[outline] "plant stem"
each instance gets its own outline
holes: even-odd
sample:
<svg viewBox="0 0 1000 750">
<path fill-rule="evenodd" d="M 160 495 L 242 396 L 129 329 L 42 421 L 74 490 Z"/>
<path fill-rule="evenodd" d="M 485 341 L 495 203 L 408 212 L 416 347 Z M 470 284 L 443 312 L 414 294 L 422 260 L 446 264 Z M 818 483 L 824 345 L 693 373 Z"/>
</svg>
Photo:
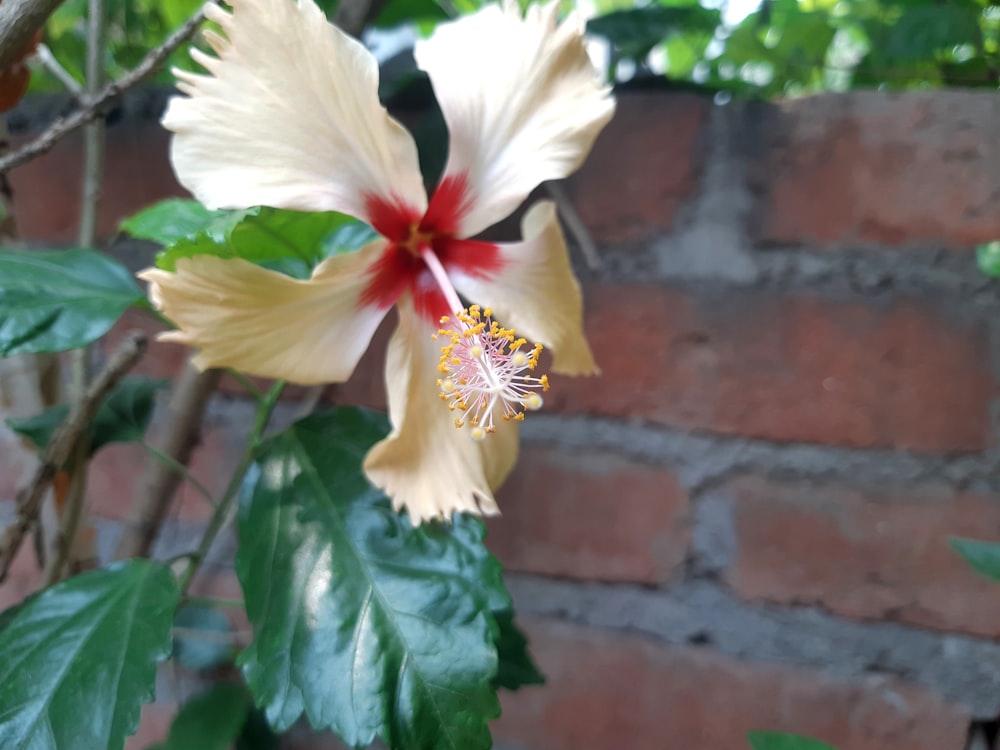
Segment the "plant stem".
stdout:
<svg viewBox="0 0 1000 750">
<path fill-rule="evenodd" d="M 198 570 L 204 562 L 218 534 L 228 523 L 234 503 L 264 432 L 285 385 L 284 381 L 278 381 L 263 397 L 259 406 L 246 448 L 221 500 L 216 507 L 208 523 L 197 550 L 191 557 L 191 563 L 181 578 L 181 592 L 186 595 Z"/>
<path fill-rule="evenodd" d="M 144 441 L 140 443 L 145 450 L 157 460 L 173 471 L 181 475 L 183 479 L 193 486 L 213 508 L 217 504 L 214 497 L 209 489 L 198 480 L 186 466 L 169 455 L 163 452 Z"/>
</svg>

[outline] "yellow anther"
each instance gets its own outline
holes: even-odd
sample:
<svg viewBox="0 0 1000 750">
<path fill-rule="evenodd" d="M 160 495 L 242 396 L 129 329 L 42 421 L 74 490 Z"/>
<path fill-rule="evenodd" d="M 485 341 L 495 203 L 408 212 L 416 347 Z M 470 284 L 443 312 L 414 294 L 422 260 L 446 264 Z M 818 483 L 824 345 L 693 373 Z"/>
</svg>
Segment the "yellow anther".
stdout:
<svg viewBox="0 0 1000 750">
<path fill-rule="evenodd" d="M 456 388 L 455 382 L 450 378 L 440 381 L 439 385 L 445 394 L 450 394 L 454 392 Z"/>
<path fill-rule="evenodd" d="M 460 429 L 464 427 L 465 423 L 461 418 L 456 418 L 454 421 L 454 426 L 458 429 Z"/>
<path fill-rule="evenodd" d="M 539 380 L 540 383 L 544 391 L 548 391 L 550 386 L 547 374 L 543 374 Z"/>
<path fill-rule="evenodd" d="M 491 317 L 493 312 L 492 307 L 488 307 L 483 311 L 483 315 L 486 317 Z"/>
<path fill-rule="evenodd" d="M 478 345 L 471 346 L 469 351 L 472 357 L 478 359 L 482 357 L 483 353 L 482 347 Z M 456 364 L 460 364 L 461 360 L 453 360 Z"/>
<path fill-rule="evenodd" d="M 439 318 L 439 323 L 443 324 L 448 322 L 449 320 L 449 316 L 441 316 L 440 320 Z"/>
<path fill-rule="evenodd" d="M 521 352 L 517 352 L 513 355 L 512 360 L 513 364 L 518 367 L 524 367 L 528 365 L 529 361 L 529 356 Z"/>
<path fill-rule="evenodd" d="M 471 430 L 470 434 L 472 439 L 478 442 L 484 440 L 488 432 L 480 426 L 476 426 Z"/>
<path fill-rule="evenodd" d="M 524 407 L 535 412 L 543 406 L 543 398 L 536 393 L 532 393 L 522 400 Z"/>
</svg>

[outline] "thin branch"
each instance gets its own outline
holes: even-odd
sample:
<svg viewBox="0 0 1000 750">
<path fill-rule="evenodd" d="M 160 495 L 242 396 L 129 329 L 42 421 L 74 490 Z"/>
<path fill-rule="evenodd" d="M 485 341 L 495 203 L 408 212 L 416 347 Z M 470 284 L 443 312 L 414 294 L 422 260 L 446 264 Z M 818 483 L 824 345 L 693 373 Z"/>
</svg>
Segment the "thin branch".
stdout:
<svg viewBox="0 0 1000 750">
<path fill-rule="evenodd" d="M 37 521 L 43 497 L 55 474 L 73 455 L 80 440 L 84 438 L 86 428 L 96 414 L 102 402 L 119 381 L 138 361 L 147 348 L 148 340 L 144 335 L 133 332 L 125 338 L 111 357 L 103 370 L 94 380 L 81 402 L 75 405 L 66 419 L 54 433 L 44 452 L 30 484 L 18 494 L 16 517 L 0 537 L 0 584 L 4 580 L 26 534 Z"/>
<path fill-rule="evenodd" d="M 186 475 L 175 467 L 186 467 L 195 448 L 199 443 L 203 416 L 210 397 L 216 388 L 223 372 L 219 370 L 199 371 L 189 364 L 176 383 L 168 424 L 155 449 L 160 456 L 148 463 L 144 480 L 141 485 L 141 492 L 133 502 L 123 535 L 116 550 L 116 558 L 145 557 L 149 555 L 179 485 Z M 163 457 L 170 458 L 172 465 L 163 461 Z"/>
<path fill-rule="evenodd" d="M 83 102 L 86 95 L 84 87 L 64 68 L 46 44 L 42 43 L 36 49 L 35 57 L 42 66 L 66 88 L 79 102 Z"/>
<path fill-rule="evenodd" d="M 187 466 L 179 462 L 170 456 L 145 442 L 140 442 L 141 446 L 155 459 L 163 464 L 173 471 L 177 473 L 187 482 L 192 485 L 195 489 L 206 501 L 213 509 L 217 503 L 215 498 L 209 489 L 193 475 Z"/>
<path fill-rule="evenodd" d="M 567 229 L 574 238 L 579 247 L 588 268 L 592 271 L 598 271 L 601 267 L 601 261 L 598 249 L 584 221 L 575 208 L 561 183 L 553 182 L 546 182 L 545 188 L 555 203 Z"/>
<path fill-rule="evenodd" d="M 4 0 L 0 5 L 0 70 L 6 68 L 15 62 L 23 55 L 35 33 L 43 26 L 48 18 L 64 0 Z"/>
<path fill-rule="evenodd" d="M 163 44 L 148 53 L 137 67 L 117 80 L 108 84 L 82 108 L 71 114 L 56 121 L 36 138 L 16 151 L 0 159 L 0 173 L 7 171 L 49 151 L 62 138 L 104 114 L 112 102 L 124 92 L 142 82 L 160 68 L 169 55 L 190 38 L 204 19 L 204 11 L 200 10 L 165 40 Z M 6 7 L 6 1 L 0 4 L 0 10 Z"/>
</svg>

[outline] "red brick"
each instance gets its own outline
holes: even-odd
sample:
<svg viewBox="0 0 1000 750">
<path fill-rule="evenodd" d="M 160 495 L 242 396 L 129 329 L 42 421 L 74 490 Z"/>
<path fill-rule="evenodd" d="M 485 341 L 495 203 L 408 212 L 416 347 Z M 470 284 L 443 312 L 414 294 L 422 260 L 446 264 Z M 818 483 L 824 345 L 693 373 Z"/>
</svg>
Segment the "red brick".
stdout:
<svg viewBox="0 0 1000 750">
<path fill-rule="evenodd" d="M 948 546 L 949 536 L 1000 536 L 1000 504 L 997 497 L 956 492 L 936 485 L 878 490 L 862 490 L 838 485 L 803 482 L 773 482 L 753 477 L 740 477 L 715 491 L 712 497 L 724 503 L 732 514 L 736 537 L 735 556 L 725 578 L 742 597 L 789 604 L 818 604 L 834 612 L 852 617 L 898 621 L 947 630 L 1000 638 L 1000 587 L 977 574 Z"/>
<path fill-rule="evenodd" d="M 107 131 L 108 143 L 98 225 L 100 237 L 113 235 L 120 221 L 140 209 L 165 197 L 185 194 L 176 182 L 167 158 L 168 134 L 155 122 L 136 122 L 125 119 L 109 127 Z M 15 194 L 15 215 L 21 236 L 31 242 L 46 242 L 65 245 L 75 243 L 79 219 L 82 176 L 82 134 L 78 132 L 61 141 L 47 154 L 12 170 L 10 177 Z M 24 139 L 16 139 L 15 148 Z"/>
<path fill-rule="evenodd" d="M 598 139 L 584 166 L 568 182 L 568 194 L 596 241 L 609 243 L 639 240 L 658 232 L 672 228 L 676 212 L 696 191 L 702 162 L 704 141 L 703 129 L 712 107 L 710 98 L 685 93 L 635 92 L 619 94 L 617 114 Z"/>
<path fill-rule="evenodd" d="M 592 285 L 586 290 L 587 331 L 604 375 L 598 379 L 553 377 L 547 407 L 563 411 L 643 420 L 670 426 L 783 441 L 803 441 L 865 447 L 893 447 L 924 451 L 979 451 L 990 443 L 989 403 L 998 390 L 988 367 L 988 327 L 931 300 L 906 298 L 874 304 L 765 291 L 736 291 L 692 293 L 651 285 Z"/>
<path fill-rule="evenodd" d="M 0 586 L 0 612 L 19 603 L 26 597 L 38 589 L 42 583 L 42 573 L 38 565 L 32 539 L 30 535 L 24 541 L 9 570 L 7 579 Z"/>
<path fill-rule="evenodd" d="M 153 744 L 165 740 L 178 709 L 174 703 L 169 701 L 158 701 L 143 706 L 139 728 L 136 733 L 127 739 L 124 750 L 143 750 Z"/>
<path fill-rule="evenodd" d="M 969 718 L 965 712 L 916 687 L 888 678 L 876 677 L 855 681 L 837 680 L 816 672 L 731 660 L 700 649 L 667 647 L 633 636 L 603 632 L 547 621 L 526 622 L 533 651 L 549 681 L 547 686 L 502 694 L 503 716 L 495 726 L 495 737 L 537 750 L 607 750 L 611 748 L 707 750 L 747 750 L 746 733 L 756 728 L 795 732 L 818 738 L 845 750 L 885 750 L 890 747 L 911 750 L 958 750 L 963 747 Z"/>
<path fill-rule="evenodd" d="M 758 241 L 774 244 L 867 242 L 900 245 L 908 243 L 944 243 L 951 246 L 970 246 L 1000 237 L 1000 147 L 995 124 L 1000 116 L 1000 101 L 988 93 L 950 91 L 889 97 L 877 92 L 817 96 L 782 102 L 762 131 L 770 134 L 752 172 L 764 199 L 759 207 Z"/>
<path fill-rule="evenodd" d="M 550 449 L 531 444 L 524 446 L 516 469 L 500 491 L 499 500 L 503 516 L 490 522 L 489 545 L 508 569 L 581 579 L 651 583 L 664 583 L 685 559 L 689 538 L 687 494 L 671 472 L 604 453 Z"/>
</svg>

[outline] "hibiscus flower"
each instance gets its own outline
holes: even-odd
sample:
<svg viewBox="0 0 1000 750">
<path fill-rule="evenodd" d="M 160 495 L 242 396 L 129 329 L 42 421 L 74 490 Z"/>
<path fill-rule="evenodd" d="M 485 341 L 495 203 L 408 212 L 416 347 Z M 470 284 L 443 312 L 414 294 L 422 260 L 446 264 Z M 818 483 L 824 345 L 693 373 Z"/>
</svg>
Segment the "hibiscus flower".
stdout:
<svg viewBox="0 0 1000 750">
<path fill-rule="evenodd" d="M 471 238 L 511 214 L 540 182 L 565 177 L 579 166 L 615 107 L 583 48 L 583 21 L 574 16 L 558 24 L 556 4 L 530 7 L 523 16 L 515 2 L 491 6 L 439 28 L 415 47 L 416 62 L 429 76 L 449 130 L 449 155 L 443 176 L 428 201 L 412 137 L 379 103 L 377 63 L 365 47 L 330 24 L 312 0 L 230 0 L 232 13 L 210 4 L 206 13 L 225 33 L 205 32 L 216 57 L 192 50 L 205 75 L 176 71 L 183 96 L 172 99 L 162 123 L 174 133 L 170 157 L 179 181 L 209 208 L 245 208 L 258 205 L 308 211 L 339 211 L 369 223 L 382 237 L 358 251 L 336 255 L 318 264 L 309 280 L 298 280 L 242 260 L 203 255 L 177 261 L 175 271 L 146 270 L 152 301 L 179 328 L 162 336 L 200 349 L 195 361 L 200 368 L 226 366 L 251 374 L 307 384 L 346 381 L 389 308 L 398 308 L 398 325 L 388 347 L 385 375 L 392 432 L 364 458 L 366 476 L 414 519 L 448 518 L 454 510 L 488 514 L 499 512 L 492 493 L 513 466 L 517 451 L 517 424 L 526 409 L 537 408 L 549 381 L 535 372 L 540 346 L 551 348 L 553 372 L 577 375 L 597 372 L 582 329 L 582 301 L 553 204 L 541 201 L 525 213 L 521 243 L 493 243 Z M 459 295 L 489 308 L 464 308 Z"/>
</svg>

